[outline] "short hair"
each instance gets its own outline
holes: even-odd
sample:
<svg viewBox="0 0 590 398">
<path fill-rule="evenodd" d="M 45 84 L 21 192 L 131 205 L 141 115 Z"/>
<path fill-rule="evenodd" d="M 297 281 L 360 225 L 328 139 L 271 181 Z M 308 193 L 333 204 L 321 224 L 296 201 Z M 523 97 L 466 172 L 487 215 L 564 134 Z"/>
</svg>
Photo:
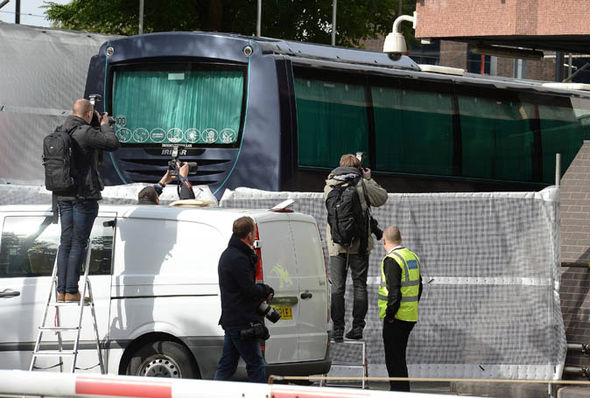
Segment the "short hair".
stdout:
<svg viewBox="0 0 590 398">
<path fill-rule="evenodd" d="M 359 168 L 361 167 L 361 163 L 360 161 L 355 155 L 351 154 L 345 154 L 341 156 L 339 165 L 341 166 L 339 167 L 350 167 Z"/>
<path fill-rule="evenodd" d="M 79 99 L 74 102 L 74 103 L 72 107 L 72 114 L 77 115 L 75 116 L 83 117 L 86 113 L 91 112 L 94 110 L 94 106 L 91 104 L 89 100 L 83 99 Z"/>
<path fill-rule="evenodd" d="M 148 186 L 144 188 L 138 193 L 138 202 L 142 203 L 143 202 L 149 202 L 154 204 L 158 204 L 159 198 L 159 196 L 156 190 L 153 186 Z"/>
<path fill-rule="evenodd" d="M 389 226 L 384 230 L 383 235 L 388 243 L 401 243 L 402 239 L 400 230 L 395 226 Z"/>
<path fill-rule="evenodd" d="M 252 218 L 247 216 L 243 216 L 235 220 L 233 224 L 233 233 L 241 239 L 244 239 L 250 232 L 254 232 L 255 228 L 255 224 Z"/>
</svg>

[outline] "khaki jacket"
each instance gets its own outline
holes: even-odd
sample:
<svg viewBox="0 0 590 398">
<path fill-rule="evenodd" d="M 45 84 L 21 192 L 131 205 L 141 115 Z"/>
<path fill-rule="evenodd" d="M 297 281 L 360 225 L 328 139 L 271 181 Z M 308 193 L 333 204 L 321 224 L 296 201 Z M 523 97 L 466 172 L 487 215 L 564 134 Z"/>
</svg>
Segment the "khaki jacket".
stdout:
<svg viewBox="0 0 590 398">
<path fill-rule="evenodd" d="M 376 207 L 382 206 L 388 200 L 387 191 L 372 179 L 362 178 L 356 186 L 363 211 L 367 211 L 369 206 Z M 327 223 L 326 238 L 329 256 L 336 256 L 342 253 L 359 254 L 360 243 L 360 239 L 354 239 L 349 248 L 333 242 L 331 236 L 330 228 Z M 334 186 L 346 183 L 346 181 L 336 179 L 335 176 L 340 174 L 347 169 L 356 170 L 351 168 L 339 167 L 331 172 L 328 177 L 324 189 L 324 198 L 327 198 L 328 193 L 332 190 Z M 374 244 L 370 229 L 368 228 L 368 254 L 372 250 Z M 365 199 L 365 192 L 369 202 L 368 204 Z M 363 185 L 365 190 L 363 193 Z"/>
</svg>

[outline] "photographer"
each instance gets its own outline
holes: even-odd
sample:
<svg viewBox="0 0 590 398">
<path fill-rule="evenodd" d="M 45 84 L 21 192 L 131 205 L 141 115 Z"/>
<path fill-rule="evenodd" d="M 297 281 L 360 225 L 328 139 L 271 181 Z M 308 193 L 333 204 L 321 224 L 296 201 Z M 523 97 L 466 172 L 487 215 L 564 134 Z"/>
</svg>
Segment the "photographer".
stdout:
<svg viewBox="0 0 590 398">
<path fill-rule="evenodd" d="M 262 321 L 262 317 L 257 313 L 257 309 L 264 300 L 271 301 L 275 291 L 268 285 L 256 283 L 255 276 L 255 268 L 258 258 L 251 247 L 255 239 L 255 225 L 252 218 L 245 216 L 233 221 L 233 232 L 227 248 L 222 254 L 219 261 L 218 269 L 222 311 L 219 323 L 225 331 L 223 350 L 214 379 L 219 380 L 229 380 L 235 372 L 238 364 L 239 356 L 245 360 L 249 381 L 263 383 L 267 382 L 266 370 L 259 343 L 259 338 L 268 338 L 268 331 Z"/>
<path fill-rule="evenodd" d="M 59 213 L 61 228 L 60 244 L 58 252 L 57 265 L 58 282 L 57 291 L 57 301 L 75 302 L 81 300 L 78 285 L 81 269 L 93 224 L 98 212 L 98 201 L 102 199 L 101 192 L 104 186 L 98 171 L 99 155 L 99 150 L 113 151 L 119 148 L 120 144 L 109 121 L 107 112 L 101 115 L 96 112 L 92 103 L 85 99 L 77 99 L 73 105 L 71 115 L 67 117 L 62 127 L 70 135 L 72 142 L 72 173 L 75 185 L 71 190 L 62 192 L 55 192 Z M 97 119 L 97 126 L 90 125 L 93 118 Z"/>
<path fill-rule="evenodd" d="M 138 194 L 138 204 L 148 204 L 159 205 L 159 197 L 163 191 L 163 188 L 168 184 L 176 179 L 176 176 L 171 175 L 168 169 L 165 174 L 157 184 L 143 188 Z M 186 161 L 181 166 L 179 162 L 177 162 L 179 181 L 179 199 L 183 200 L 188 199 L 196 199 L 190 182 L 187 177 L 189 173 L 189 165 Z"/>
</svg>

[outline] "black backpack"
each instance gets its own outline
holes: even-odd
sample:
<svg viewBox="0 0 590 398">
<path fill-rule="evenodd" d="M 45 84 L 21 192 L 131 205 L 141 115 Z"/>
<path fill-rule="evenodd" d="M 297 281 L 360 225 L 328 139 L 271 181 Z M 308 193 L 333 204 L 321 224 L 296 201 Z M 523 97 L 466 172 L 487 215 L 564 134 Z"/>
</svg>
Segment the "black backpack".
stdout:
<svg viewBox="0 0 590 398">
<path fill-rule="evenodd" d="M 53 133 L 48 134 L 43 141 L 43 165 L 45 169 L 45 185 L 47 190 L 55 192 L 62 192 L 71 190 L 75 184 L 73 176 L 72 161 L 72 140 L 71 135 L 75 128 L 66 131 L 62 126 L 58 126 Z"/>
<path fill-rule="evenodd" d="M 328 215 L 327 218 L 333 242 L 347 246 L 351 244 L 354 238 L 362 237 L 366 238 L 366 221 L 362 209 L 358 193 L 356 187 L 357 179 L 352 182 L 347 184 L 335 185 L 328 194 L 325 202 Z"/>
</svg>

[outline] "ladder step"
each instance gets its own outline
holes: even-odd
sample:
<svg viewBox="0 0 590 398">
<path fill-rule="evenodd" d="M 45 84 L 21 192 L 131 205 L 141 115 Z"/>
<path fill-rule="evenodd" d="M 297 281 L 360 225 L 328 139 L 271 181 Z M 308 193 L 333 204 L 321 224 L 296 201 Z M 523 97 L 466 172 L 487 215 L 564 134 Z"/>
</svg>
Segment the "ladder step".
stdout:
<svg viewBox="0 0 590 398">
<path fill-rule="evenodd" d="M 34 351 L 33 356 L 71 356 L 76 354 L 76 352 L 72 350 L 65 351 L 49 350 L 43 350 L 45 351 L 41 351 L 35 352 Z"/>
<path fill-rule="evenodd" d="M 74 331 L 80 329 L 79 327 L 39 327 L 40 330 L 62 331 Z"/>
<path fill-rule="evenodd" d="M 51 305 L 56 307 L 67 306 L 79 306 L 79 301 L 74 301 L 76 302 L 57 302 L 49 305 Z M 85 306 L 89 306 L 91 304 L 89 301 L 85 301 L 83 305 Z"/>
</svg>

